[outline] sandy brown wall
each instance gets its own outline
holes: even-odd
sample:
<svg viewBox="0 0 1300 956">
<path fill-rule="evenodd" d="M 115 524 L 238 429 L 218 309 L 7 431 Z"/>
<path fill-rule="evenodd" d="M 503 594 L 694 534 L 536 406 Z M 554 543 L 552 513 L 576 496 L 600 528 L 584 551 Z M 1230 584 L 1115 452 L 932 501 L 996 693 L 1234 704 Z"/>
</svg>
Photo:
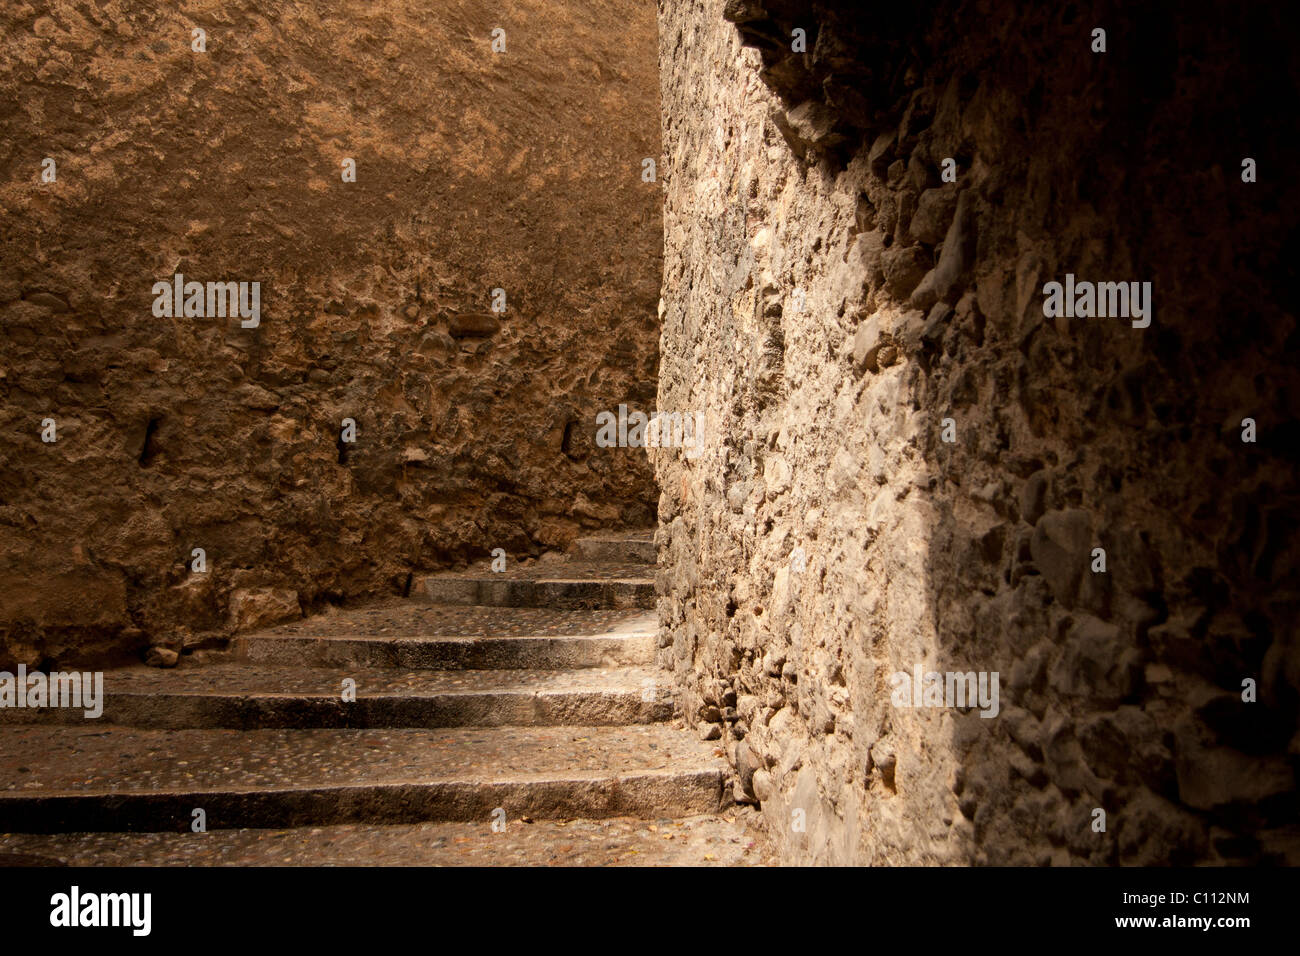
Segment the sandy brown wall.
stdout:
<svg viewBox="0 0 1300 956">
<path fill-rule="evenodd" d="M 1283 45 L 1280 7 L 1217 4 L 1203 16 L 1178 5 L 939 3 L 866 16 L 858 5 L 771 0 L 665 0 L 660 5 L 660 55 L 667 182 L 660 407 L 703 412 L 708 439 L 698 460 L 660 451 L 661 661 L 674 670 L 689 716 L 736 763 L 736 797 L 758 802 L 788 861 L 883 863 L 1121 863 L 1260 862 L 1299 859 L 1295 783 L 1300 664 L 1297 642 L 1296 463 L 1300 401 L 1294 297 L 1296 179 L 1283 116 L 1293 114 L 1298 59 Z M 1147 329 L 1120 318 L 1044 318 L 1044 284 L 1070 273 L 1085 281 L 1151 281 L 1155 316 Z M 999 674 L 997 716 L 967 708 L 898 706 L 892 675 L 916 670 Z M 1092 28 L 1107 28 L 1107 53 L 1091 52 Z M 806 29 L 807 54 L 789 51 L 794 27 Z M 1242 158 L 1257 160 L 1258 182 L 1242 182 Z M 1256 420 L 1257 442 L 1243 443 L 1243 418 Z M 956 181 L 942 179 L 944 159 L 955 159 Z M 1243 681 L 1256 683 L 1257 701 L 1243 701 Z"/>
<path fill-rule="evenodd" d="M 642 182 L 642 158 L 659 156 L 654 10 L 639 0 L 368 2 L 88 2 L 6 3 L 0 18 L 0 257 L 0 661 L 54 659 L 211 633 L 337 599 L 403 588 L 408 574 L 505 549 L 518 556 L 565 545 L 581 527 L 651 522 L 655 493 L 645 457 L 632 450 L 591 453 L 596 411 L 654 399 L 661 237 L 659 185 Z M 188 280 L 261 282 L 261 326 L 213 317 L 154 317 L 152 285 L 181 272 Z M 209 572 L 194 576 L 187 567 L 193 548 L 205 548 Z M 356 420 L 356 444 L 340 443 L 343 418 Z M 507 312 L 492 315 L 492 289 L 505 289 Z M 55 419 L 57 442 L 42 442 L 43 419 Z M 206 53 L 192 50 L 192 29 L 206 30 Z M 492 30 L 505 29 L 506 52 L 492 52 Z M 356 182 L 342 181 L 343 159 L 356 160 Z M 55 160 L 56 181 L 41 182 L 44 158 Z"/>
</svg>

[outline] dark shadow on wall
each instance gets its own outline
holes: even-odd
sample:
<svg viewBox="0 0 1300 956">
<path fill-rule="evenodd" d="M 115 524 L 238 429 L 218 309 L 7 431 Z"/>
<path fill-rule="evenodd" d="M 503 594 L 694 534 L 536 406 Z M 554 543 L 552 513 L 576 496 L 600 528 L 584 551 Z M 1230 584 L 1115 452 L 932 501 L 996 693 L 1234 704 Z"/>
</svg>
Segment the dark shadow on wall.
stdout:
<svg viewBox="0 0 1300 956">
<path fill-rule="evenodd" d="M 1300 672 L 1296 465 L 1300 450 L 1300 346 L 1293 307 L 1300 189 L 1291 129 L 1300 59 L 1287 43 L 1285 6 L 1070 3 L 1034 11 L 1016 3 L 919 3 L 894 22 L 856 13 L 857 3 L 728 0 L 725 15 L 763 55 L 763 77 L 784 103 L 774 122 L 808 174 L 861 180 L 854 239 L 876 236 L 853 354 L 854 375 L 897 375 L 904 386 L 899 406 L 920 412 L 924 482 L 898 492 L 926 513 L 924 611 L 908 625 L 930 634 L 924 669 L 1000 673 L 1000 714 L 901 712 L 880 701 L 890 688 L 864 661 L 908 672 L 915 661 L 889 653 L 891 635 L 859 636 L 847 692 L 859 702 L 852 756 L 864 767 L 854 807 L 826 792 L 848 830 L 888 823 L 921 834 L 935 822 L 898 823 L 896 802 L 928 787 L 927 805 L 953 808 L 946 832 L 964 860 L 979 863 L 1264 863 L 1300 860 L 1296 782 Z M 1044 316 L 1044 283 L 1150 282 L 1152 320 Z M 703 702 L 735 677 L 736 661 L 701 652 L 690 638 Z M 940 775 L 913 770 L 917 761 L 952 759 Z M 788 49 L 796 27 L 807 30 L 807 54 Z M 903 748 L 943 736 L 933 755 Z M 1092 52 L 1095 27 L 1105 28 L 1105 52 Z M 945 159 L 955 159 L 956 182 L 942 180 Z M 772 685 L 747 684 L 739 693 L 769 694 Z M 1247 157 L 1256 181 L 1242 181 Z"/>
</svg>

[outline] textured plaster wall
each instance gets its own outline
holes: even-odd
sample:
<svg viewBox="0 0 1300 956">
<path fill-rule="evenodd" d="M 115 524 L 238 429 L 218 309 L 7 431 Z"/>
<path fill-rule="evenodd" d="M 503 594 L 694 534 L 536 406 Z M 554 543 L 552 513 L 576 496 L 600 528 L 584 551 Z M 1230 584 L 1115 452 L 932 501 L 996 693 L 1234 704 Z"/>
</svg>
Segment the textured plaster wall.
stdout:
<svg viewBox="0 0 1300 956">
<path fill-rule="evenodd" d="M 404 589 L 409 574 L 484 556 L 495 546 L 521 557 L 564 546 L 584 527 L 649 524 L 656 497 L 649 467 L 637 450 L 594 451 L 595 413 L 626 401 L 648 407 L 655 394 L 661 186 L 641 181 L 642 158 L 659 156 L 654 9 L 632 0 L 488 2 L 92 2 L 14 2 L 0 16 L 0 489 L 0 662 L 57 660 L 203 639 L 347 598 Z M 188 280 L 260 282 L 261 325 L 208 316 L 155 317 L 152 285 L 181 272 Z M 190 573 L 193 548 L 206 550 L 208 573 Z M 356 443 L 341 442 L 343 419 L 356 421 Z M 506 290 L 506 312 L 491 312 L 494 288 Z M 42 441 L 44 419 L 55 419 L 57 441 Z M 356 161 L 355 183 L 342 181 L 345 158 Z M 494 29 L 505 30 L 505 52 L 491 49 Z M 205 30 L 205 52 L 193 50 L 193 29 Z M 55 181 L 42 182 L 45 158 L 54 160 Z"/>
</svg>

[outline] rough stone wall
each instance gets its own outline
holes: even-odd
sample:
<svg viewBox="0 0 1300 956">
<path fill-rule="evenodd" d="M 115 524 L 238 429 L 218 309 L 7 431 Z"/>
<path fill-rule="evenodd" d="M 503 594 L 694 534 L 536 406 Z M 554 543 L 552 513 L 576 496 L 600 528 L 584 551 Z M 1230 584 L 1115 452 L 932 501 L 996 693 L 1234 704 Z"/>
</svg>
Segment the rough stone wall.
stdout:
<svg viewBox="0 0 1300 956">
<path fill-rule="evenodd" d="M 481 556 L 498 546 L 518 557 L 565 545 L 583 526 L 651 523 L 655 492 L 649 465 L 636 449 L 592 454 L 595 412 L 655 397 L 661 187 L 641 181 L 642 157 L 659 157 L 654 11 L 638 0 L 384 2 L 21 2 L 0 13 L 0 216 L 0 662 L 55 660 L 213 634 L 345 597 L 404 588 L 411 573 Z M 248 330 L 236 319 L 154 317 L 152 285 L 179 272 L 188 280 L 261 282 L 261 326 Z M 208 574 L 189 573 L 194 547 L 206 549 Z M 506 313 L 492 314 L 492 289 L 506 290 Z M 342 420 L 356 420 L 356 444 L 341 442 Z M 43 419 L 56 419 L 56 442 L 41 441 Z M 193 28 L 206 30 L 206 53 L 192 50 Z M 492 52 L 492 30 L 505 29 L 506 52 Z M 343 159 L 356 160 L 356 182 L 343 182 Z M 44 158 L 55 160 L 55 182 L 41 182 Z"/>
<path fill-rule="evenodd" d="M 1195 15 L 1183 5 L 939 3 L 892 24 L 845 4 L 766 0 L 660 0 L 660 65 L 667 182 L 659 408 L 703 411 L 706 441 L 698 459 L 660 450 L 661 662 L 673 669 L 688 715 L 736 764 L 736 798 L 760 801 L 774 839 L 788 861 L 881 864 L 1123 864 L 1300 861 L 1295 782 L 1299 688 L 1295 474 L 1300 396 L 1294 299 L 1296 177 L 1284 116 L 1293 115 L 1298 57 L 1281 44 L 1283 8 L 1216 4 Z M 1155 319 L 1143 330 L 1120 318 L 1044 318 L 1044 285 L 1069 273 L 1084 281 L 1151 281 Z M 895 707 L 893 673 L 998 672 L 999 710 Z M 1257 160 L 1259 182 L 1242 182 L 1242 158 Z M 793 28 L 806 29 L 807 53 L 789 51 Z M 1093 27 L 1107 29 L 1107 52 L 1091 52 Z M 1243 418 L 1257 421 L 1258 441 L 1243 443 Z M 1244 680 L 1257 681 L 1258 701 L 1242 701 Z M 941 178 L 947 157 L 955 158 L 956 182 Z"/>
</svg>

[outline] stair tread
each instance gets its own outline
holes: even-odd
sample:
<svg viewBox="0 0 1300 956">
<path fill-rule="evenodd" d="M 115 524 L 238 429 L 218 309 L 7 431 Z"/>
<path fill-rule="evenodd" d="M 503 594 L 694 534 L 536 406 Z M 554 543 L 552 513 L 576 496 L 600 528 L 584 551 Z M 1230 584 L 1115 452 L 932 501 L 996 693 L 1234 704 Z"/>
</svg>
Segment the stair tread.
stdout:
<svg viewBox="0 0 1300 956">
<path fill-rule="evenodd" d="M 589 541 L 652 541 L 656 532 L 656 528 L 644 528 L 624 531 L 604 531 L 592 534 L 583 535 L 577 538 L 574 542 Z"/>
<path fill-rule="evenodd" d="M 288 624 L 242 635 L 243 639 L 273 636 L 316 637 L 374 637 L 378 638 L 604 636 L 657 625 L 656 615 L 637 608 L 589 610 L 561 609 L 542 607 L 505 607 L 437 605 L 406 599 L 390 599 L 352 608 L 335 609 Z"/>
<path fill-rule="evenodd" d="M 653 581 L 656 570 L 654 565 L 637 562 L 596 562 L 567 559 L 558 561 L 539 562 L 529 566 L 508 566 L 504 571 L 494 572 L 487 563 L 463 570 L 438 572 L 427 577 L 431 579 L 470 579 L 522 581 Z"/>
<path fill-rule="evenodd" d="M 494 832 L 488 823 L 347 824 L 280 830 L 253 829 L 215 830 L 205 833 L 97 833 L 0 835 L 0 851 L 76 866 L 239 866 L 262 865 L 298 866 L 587 865 L 764 865 L 772 856 L 751 812 L 733 812 L 727 815 L 699 815 L 678 819 L 619 817 L 601 820 L 506 820 L 503 832 Z"/>
<path fill-rule="evenodd" d="M 585 545 L 595 544 L 600 545 L 635 545 L 640 546 L 653 545 L 653 536 L 639 537 L 627 536 L 623 537 L 611 536 L 590 536 L 575 541 L 575 549 Z"/>
<path fill-rule="evenodd" d="M 460 781 L 485 784 L 553 780 L 595 780 L 647 774 L 669 776 L 724 771 L 722 757 L 692 734 L 670 726 L 452 728 L 419 730 L 150 730 L 113 726 L 31 726 L 0 727 L 0 802 L 55 795 L 143 794 L 357 787 Z"/>
<path fill-rule="evenodd" d="M 339 699 L 343 677 L 355 678 L 358 697 L 407 696 L 496 693 L 550 694 L 590 692 L 601 693 L 640 692 L 646 680 L 660 681 L 662 677 L 654 667 L 616 667 L 567 670 L 369 670 L 359 675 L 355 669 L 280 665 L 266 667 L 235 663 L 215 663 L 166 669 L 138 666 L 104 672 L 104 685 L 106 694 L 170 694 L 226 696 L 321 696 Z"/>
<path fill-rule="evenodd" d="M 230 655 L 243 662 L 264 665 L 347 667 L 371 669 L 432 670 L 471 670 L 498 669 L 561 670 L 646 665 L 653 661 L 656 627 L 644 622 L 625 629 L 597 635 L 396 637 L 368 634 L 318 636 L 268 635 L 237 638 Z"/>
<path fill-rule="evenodd" d="M 659 626 L 654 606 L 654 569 L 644 546 L 598 551 L 594 560 L 549 560 L 499 574 L 476 568 L 423 579 L 416 599 L 390 599 L 336 610 L 237 637 L 227 652 L 204 651 L 168 670 L 137 665 L 106 672 L 104 720 L 88 722 L 69 712 L 8 715 L 0 730 L 0 829 L 46 831 L 184 830 L 195 807 L 206 808 L 216 828 L 482 820 L 504 808 L 514 815 L 547 818 L 680 815 L 718 810 L 728 770 L 720 749 L 671 724 L 672 698 L 657 685 L 664 678 L 652 664 Z M 343 678 L 356 679 L 356 700 L 342 700 Z"/>
<path fill-rule="evenodd" d="M 273 634 L 265 633 L 241 635 L 236 640 L 245 641 L 285 642 L 294 641 L 338 642 L 357 641 L 376 643 L 458 643 L 471 644 L 489 642 L 508 642 L 535 643 L 549 641 L 589 641 L 626 640 L 653 635 L 655 630 L 629 630 L 593 634 L 545 635 L 388 635 L 367 633 L 345 634 L 320 634 L 309 632 L 294 634 Z"/>
<path fill-rule="evenodd" d="M 425 577 L 419 583 L 419 590 L 430 603 L 437 605 L 468 606 L 529 606 L 586 608 L 601 607 L 651 609 L 655 607 L 655 580 L 651 577 L 615 577 L 605 573 L 588 573 L 590 566 L 570 565 L 560 569 L 531 573 L 529 568 L 514 575 L 468 572 L 457 572 Z M 652 573 L 648 566 L 641 565 L 644 575 Z"/>
</svg>

